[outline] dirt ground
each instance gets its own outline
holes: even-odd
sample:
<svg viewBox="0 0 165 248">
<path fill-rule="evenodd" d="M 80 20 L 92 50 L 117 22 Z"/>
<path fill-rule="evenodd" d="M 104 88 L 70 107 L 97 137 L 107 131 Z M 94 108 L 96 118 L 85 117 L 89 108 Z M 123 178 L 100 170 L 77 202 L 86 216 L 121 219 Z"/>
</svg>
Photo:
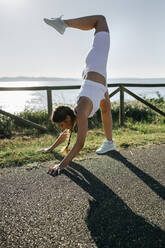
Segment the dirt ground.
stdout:
<svg viewBox="0 0 165 248">
<path fill-rule="evenodd" d="M 96 247 L 103 248 L 135 248 L 165 248 L 165 242 L 165 145 L 155 145 L 145 148 L 131 149 L 127 150 L 110 152 L 105 155 L 100 156 L 96 155 L 92 158 L 79 162 L 73 162 L 64 170 L 60 176 L 54 177 L 47 174 L 47 168 L 53 165 L 53 161 L 45 163 L 35 163 L 31 165 L 25 165 L 21 167 L 7 168 L 0 169 L 0 248 L 60 248 L 64 247 L 69 248 L 92 248 Z"/>
</svg>

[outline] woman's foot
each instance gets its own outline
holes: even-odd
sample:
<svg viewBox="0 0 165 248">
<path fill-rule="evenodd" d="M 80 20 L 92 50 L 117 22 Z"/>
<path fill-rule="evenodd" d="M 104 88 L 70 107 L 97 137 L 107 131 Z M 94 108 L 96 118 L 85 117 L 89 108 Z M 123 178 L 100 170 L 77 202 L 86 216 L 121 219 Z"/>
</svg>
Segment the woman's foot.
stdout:
<svg viewBox="0 0 165 248">
<path fill-rule="evenodd" d="M 49 25 L 53 27 L 55 29 L 61 34 L 64 34 L 65 30 L 67 26 L 67 25 L 61 18 L 63 17 L 61 16 L 58 18 L 52 18 L 50 19 L 44 18 L 44 22 Z"/>
<path fill-rule="evenodd" d="M 109 140 L 105 140 L 99 149 L 96 150 L 96 153 L 99 154 L 103 154 L 110 151 L 117 149 L 116 148 L 112 139 L 110 142 Z"/>
</svg>

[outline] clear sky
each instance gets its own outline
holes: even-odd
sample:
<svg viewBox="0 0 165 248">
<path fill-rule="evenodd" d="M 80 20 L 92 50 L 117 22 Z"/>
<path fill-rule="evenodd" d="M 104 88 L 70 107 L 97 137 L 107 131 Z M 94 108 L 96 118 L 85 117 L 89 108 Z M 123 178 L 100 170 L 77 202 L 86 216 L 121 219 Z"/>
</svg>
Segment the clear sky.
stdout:
<svg viewBox="0 0 165 248">
<path fill-rule="evenodd" d="M 43 18 L 56 17 L 63 14 L 65 19 L 89 15 L 101 14 L 105 15 L 110 28 L 111 38 L 111 48 L 108 63 L 108 77 L 165 77 L 165 0 L 0 0 L 0 77 L 9 76 L 32 76 L 37 77 L 41 76 L 52 77 L 67 77 L 80 78 L 84 63 L 85 58 L 91 46 L 93 37 L 93 31 L 83 31 L 70 29 L 62 36 L 44 23 Z"/>
</svg>

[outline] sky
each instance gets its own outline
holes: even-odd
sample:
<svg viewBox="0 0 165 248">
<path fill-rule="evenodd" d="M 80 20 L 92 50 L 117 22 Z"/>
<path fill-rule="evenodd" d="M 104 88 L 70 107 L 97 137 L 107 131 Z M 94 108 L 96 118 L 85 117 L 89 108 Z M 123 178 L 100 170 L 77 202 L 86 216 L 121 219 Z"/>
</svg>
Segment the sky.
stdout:
<svg viewBox="0 0 165 248">
<path fill-rule="evenodd" d="M 14 77 L 19 76 L 42 77 L 60 77 L 81 78 L 84 62 L 93 40 L 94 30 L 88 31 L 84 31 L 73 29 L 67 29 L 63 36 L 47 25 L 43 22 L 43 18 L 48 18 L 57 17 L 63 14 L 65 19 L 74 18 L 90 15 L 96 15 L 100 14 L 106 17 L 110 29 L 111 41 L 111 47 L 107 67 L 108 78 L 135 77 L 147 78 L 158 77 L 165 77 L 165 0 L 67 0 L 0 0 L 0 77 Z"/>
</svg>

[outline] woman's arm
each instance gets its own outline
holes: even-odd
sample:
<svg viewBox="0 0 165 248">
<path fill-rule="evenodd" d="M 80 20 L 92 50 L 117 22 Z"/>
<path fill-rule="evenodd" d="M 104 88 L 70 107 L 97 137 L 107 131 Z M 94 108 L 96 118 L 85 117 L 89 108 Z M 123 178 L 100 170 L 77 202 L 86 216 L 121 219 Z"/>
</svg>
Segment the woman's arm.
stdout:
<svg viewBox="0 0 165 248">
<path fill-rule="evenodd" d="M 77 139 L 75 144 L 71 150 L 68 154 L 61 162 L 59 166 L 60 168 L 61 169 L 67 166 L 72 160 L 79 152 L 83 147 L 85 142 L 86 135 L 88 130 L 88 119 L 86 115 L 84 114 L 80 114 L 82 115 L 77 116 L 77 127 L 78 125 Z"/>
<path fill-rule="evenodd" d="M 43 148 L 38 151 L 42 152 L 46 152 L 44 153 L 51 152 L 53 150 L 67 139 L 69 134 L 69 130 L 67 128 L 65 131 L 61 133 L 57 139 L 51 146 L 47 148 Z"/>
<path fill-rule="evenodd" d="M 58 175 L 61 169 L 65 168 L 79 152 L 83 147 L 85 142 L 86 135 L 88 130 L 88 117 L 92 110 L 93 105 L 90 99 L 86 97 L 81 97 L 77 105 L 76 110 L 76 120 L 78 128 L 77 137 L 76 143 L 75 144 L 69 153 L 60 163 L 61 164 L 56 165 L 53 167 L 48 169 L 48 173 L 52 175 Z"/>
<path fill-rule="evenodd" d="M 85 142 L 86 136 L 88 129 L 88 117 L 90 113 L 92 110 L 93 105 L 90 99 L 86 97 L 81 97 L 76 108 L 76 119 L 78 128 L 77 139 L 75 144 L 72 149 L 67 156 L 63 159 L 59 165 L 60 169 L 65 168 L 79 152 L 83 147 Z"/>
</svg>

